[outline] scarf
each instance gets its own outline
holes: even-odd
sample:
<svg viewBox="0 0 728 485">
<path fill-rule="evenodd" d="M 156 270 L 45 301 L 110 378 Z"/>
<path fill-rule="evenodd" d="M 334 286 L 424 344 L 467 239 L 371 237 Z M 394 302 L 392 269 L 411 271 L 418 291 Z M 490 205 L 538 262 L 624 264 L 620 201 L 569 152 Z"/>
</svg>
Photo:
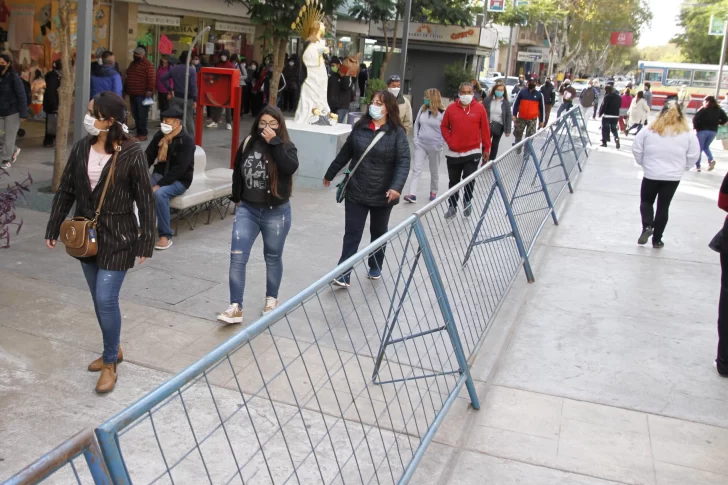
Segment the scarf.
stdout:
<svg viewBox="0 0 728 485">
<path fill-rule="evenodd" d="M 168 134 L 163 136 L 159 143 L 159 149 L 157 158 L 159 162 L 166 162 L 167 160 L 168 149 L 169 145 L 176 136 L 178 136 L 182 129 L 182 125 L 181 125 Z"/>
</svg>

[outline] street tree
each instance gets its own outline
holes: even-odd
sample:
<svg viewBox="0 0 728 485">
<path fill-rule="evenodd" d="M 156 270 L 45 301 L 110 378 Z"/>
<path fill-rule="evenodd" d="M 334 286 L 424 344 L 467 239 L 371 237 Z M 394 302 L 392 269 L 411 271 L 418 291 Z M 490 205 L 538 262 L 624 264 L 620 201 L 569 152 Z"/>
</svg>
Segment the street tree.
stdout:
<svg viewBox="0 0 728 485">
<path fill-rule="evenodd" d="M 54 159 L 54 165 L 51 189 L 53 193 L 57 192 L 67 160 L 66 153 L 74 91 L 75 75 L 71 60 L 72 40 L 71 21 L 76 15 L 77 4 L 69 0 L 60 0 L 58 17 L 59 21 L 58 28 L 59 43 L 61 54 L 61 82 L 59 90 L 59 104 L 57 122 L 57 129 Z"/>
<path fill-rule="evenodd" d="M 265 27 L 261 37 L 269 47 L 267 54 L 272 54 L 274 66 L 270 82 L 269 97 L 269 105 L 276 106 L 280 78 L 284 65 L 287 42 L 292 32 L 292 24 L 296 21 L 300 9 L 307 4 L 307 0 L 226 0 L 229 4 L 238 3 L 245 5 L 250 11 L 252 22 Z M 331 15 L 342 4 L 344 0 L 324 0 L 319 3 L 327 15 Z"/>
<path fill-rule="evenodd" d="M 724 18 L 728 11 L 728 2 L 724 0 L 700 0 L 700 3 L 684 1 L 677 19 L 678 25 L 684 29 L 683 33 L 676 36 L 672 40 L 680 49 L 685 58 L 694 63 L 718 64 L 720 60 L 722 36 L 709 35 L 709 26 L 711 15 L 716 15 Z"/>
<path fill-rule="evenodd" d="M 468 0 L 412 0 L 411 19 L 404 19 L 405 0 L 353 0 L 348 13 L 361 22 L 372 22 L 381 24 L 384 33 L 385 49 L 385 56 L 378 76 L 383 79 L 396 47 L 398 31 L 401 23 L 414 19 L 418 21 L 423 20 L 430 22 L 454 25 L 468 26 L 473 23 L 475 9 Z"/>
</svg>

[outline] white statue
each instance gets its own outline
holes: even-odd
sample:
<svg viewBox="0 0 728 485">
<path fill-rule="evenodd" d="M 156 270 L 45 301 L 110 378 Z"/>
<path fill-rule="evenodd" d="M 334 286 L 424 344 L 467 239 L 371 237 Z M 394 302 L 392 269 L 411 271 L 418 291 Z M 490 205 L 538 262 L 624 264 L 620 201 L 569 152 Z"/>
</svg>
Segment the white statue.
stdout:
<svg viewBox="0 0 728 485">
<path fill-rule="evenodd" d="M 324 16 L 323 11 L 316 0 L 307 0 L 307 5 L 302 8 L 297 20 L 292 27 L 300 32 L 302 36 L 307 36 L 303 48 L 302 63 L 304 71 L 298 106 L 294 118 L 294 122 L 309 124 L 335 124 L 337 120 L 337 115 L 331 112 L 327 100 L 328 74 L 324 55 L 330 52 L 323 39 L 325 33 Z"/>
</svg>

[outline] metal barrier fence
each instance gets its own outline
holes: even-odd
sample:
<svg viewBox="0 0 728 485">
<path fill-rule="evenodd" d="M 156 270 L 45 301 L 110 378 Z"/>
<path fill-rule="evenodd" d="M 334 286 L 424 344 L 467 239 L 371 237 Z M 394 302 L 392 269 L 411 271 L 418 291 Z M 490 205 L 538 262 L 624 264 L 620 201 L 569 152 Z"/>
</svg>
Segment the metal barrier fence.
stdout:
<svg viewBox="0 0 728 485">
<path fill-rule="evenodd" d="M 476 410 L 480 404 L 468 369 L 490 323 L 522 266 L 530 282 L 534 280 L 528 257 L 547 219 L 559 223 L 554 205 L 565 189 L 572 190 L 570 175 L 586 161 L 589 142 L 578 107 L 535 136 L 528 138 L 416 213 L 274 311 L 255 322 L 209 354 L 96 429 L 96 436 L 114 484 L 390 483 L 408 483 L 447 412 L 457 399 L 468 399 Z M 448 220 L 444 214 L 460 195 L 459 214 Z M 341 276 L 351 282 L 349 290 L 337 288 L 331 281 Z M 11 484 L 37 483 L 21 473 Z M 367 278 L 369 269 L 381 270 L 381 279 Z M 95 483 L 108 483 L 107 478 L 94 476 Z"/>
</svg>

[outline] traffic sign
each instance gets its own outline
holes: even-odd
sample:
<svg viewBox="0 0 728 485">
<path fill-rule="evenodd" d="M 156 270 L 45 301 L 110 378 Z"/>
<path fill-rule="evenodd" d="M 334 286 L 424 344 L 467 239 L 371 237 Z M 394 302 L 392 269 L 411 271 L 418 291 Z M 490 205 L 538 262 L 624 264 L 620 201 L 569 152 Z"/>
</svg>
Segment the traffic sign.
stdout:
<svg viewBox="0 0 728 485">
<path fill-rule="evenodd" d="M 709 27 L 709 35 L 718 36 L 723 36 L 725 32 L 724 30 L 725 24 L 725 19 L 711 15 Z"/>
</svg>

